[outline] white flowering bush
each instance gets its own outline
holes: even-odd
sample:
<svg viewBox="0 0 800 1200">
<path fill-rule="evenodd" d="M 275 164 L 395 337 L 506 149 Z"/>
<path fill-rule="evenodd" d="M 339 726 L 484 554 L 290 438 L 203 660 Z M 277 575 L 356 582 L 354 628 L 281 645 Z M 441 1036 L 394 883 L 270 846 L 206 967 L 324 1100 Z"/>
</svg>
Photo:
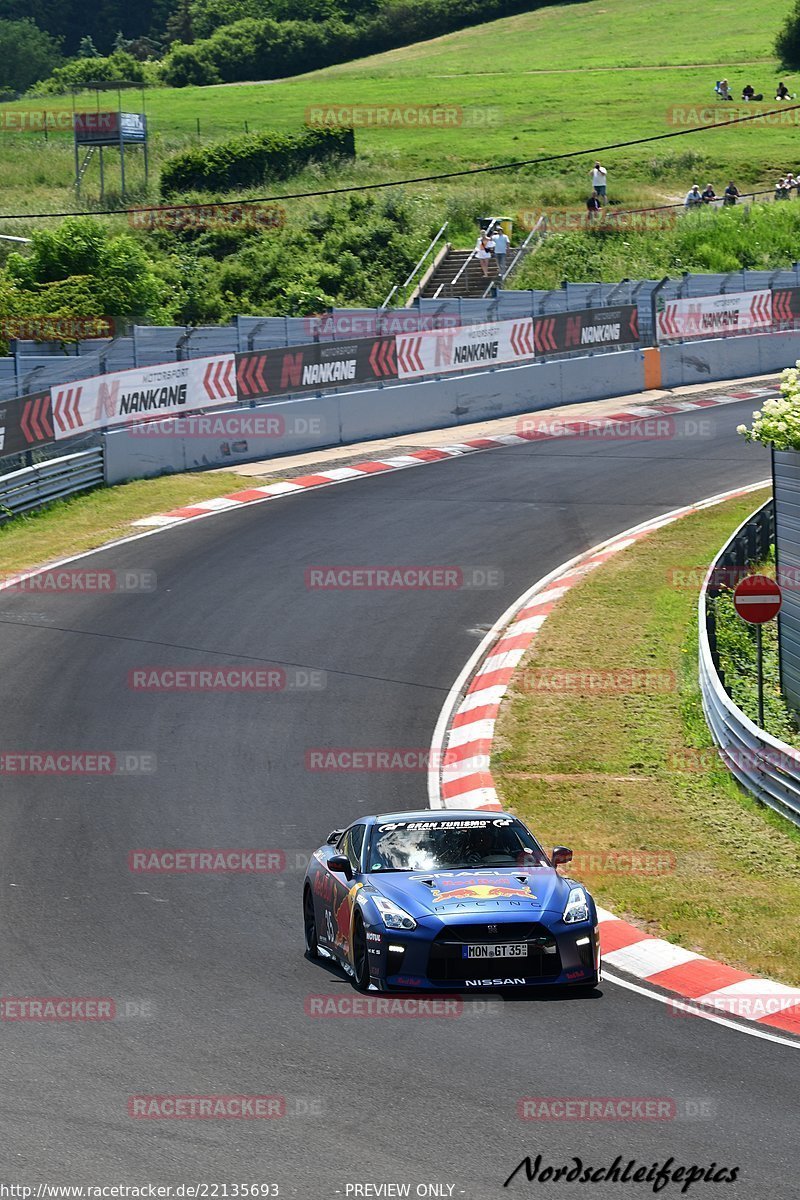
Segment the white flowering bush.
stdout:
<svg viewBox="0 0 800 1200">
<path fill-rule="evenodd" d="M 766 400 L 760 409 L 753 412 L 753 422 L 750 428 L 743 424 L 737 426 L 737 432 L 748 440 L 771 446 L 778 450 L 800 450 L 800 360 L 793 367 L 783 372 L 780 385 L 781 397 Z"/>
</svg>

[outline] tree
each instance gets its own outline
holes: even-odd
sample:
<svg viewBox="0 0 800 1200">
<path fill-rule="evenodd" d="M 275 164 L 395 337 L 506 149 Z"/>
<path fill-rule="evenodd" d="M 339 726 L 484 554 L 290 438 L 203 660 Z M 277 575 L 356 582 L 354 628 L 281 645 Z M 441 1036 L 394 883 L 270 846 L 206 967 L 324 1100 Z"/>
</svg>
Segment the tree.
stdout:
<svg viewBox="0 0 800 1200">
<path fill-rule="evenodd" d="M 78 51 L 78 57 L 86 59 L 101 57 L 99 50 L 95 46 L 92 37 L 87 35 L 81 38 Z"/>
<path fill-rule="evenodd" d="M 778 34 L 775 43 L 776 53 L 784 68 L 792 70 L 800 69 L 800 0 L 796 0 L 795 5 L 788 15 L 784 24 Z"/>
<path fill-rule="evenodd" d="M 56 40 L 40 30 L 31 20 L 24 19 L 19 21 L 0 20 L 0 71 L 3 83 L 15 92 L 24 92 L 36 81 L 48 76 L 61 59 L 60 49 Z"/>
</svg>

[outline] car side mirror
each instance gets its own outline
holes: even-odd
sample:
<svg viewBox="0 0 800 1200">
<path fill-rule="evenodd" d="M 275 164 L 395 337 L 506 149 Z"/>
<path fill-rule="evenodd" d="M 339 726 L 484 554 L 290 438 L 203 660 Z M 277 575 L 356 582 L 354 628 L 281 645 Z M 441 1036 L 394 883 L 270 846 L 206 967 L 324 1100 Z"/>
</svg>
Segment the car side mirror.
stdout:
<svg viewBox="0 0 800 1200">
<path fill-rule="evenodd" d="M 343 874 L 348 880 L 352 878 L 353 872 L 348 858 L 343 855 L 333 855 L 327 861 L 327 866 L 330 871 L 337 873 Z"/>
<path fill-rule="evenodd" d="M 573 858 L 573 853 L 571 849 L 562 846 L 555 847 L 552 853 L 552 858 L 553 866 L 556 867 L 570 863 Z"/>
</svg>

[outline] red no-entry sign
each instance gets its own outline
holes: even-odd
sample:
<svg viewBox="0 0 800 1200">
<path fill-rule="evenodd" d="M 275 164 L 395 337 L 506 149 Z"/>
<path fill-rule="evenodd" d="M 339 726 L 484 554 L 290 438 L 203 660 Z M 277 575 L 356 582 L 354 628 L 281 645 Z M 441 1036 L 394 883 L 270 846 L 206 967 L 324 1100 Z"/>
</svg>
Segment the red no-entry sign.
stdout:
<svg viewBox="0 0 800 1200">
<path fill-rule="evenodd" d="M 762 624 L 774 618 L 781 608 L 782 594 L 780 586 L 771 578 L 761 575 L 752 575 L 744 578 L 736 587 L 733 599 L 737 614 L 747 622 L 758 625 Z"/>
</svg>

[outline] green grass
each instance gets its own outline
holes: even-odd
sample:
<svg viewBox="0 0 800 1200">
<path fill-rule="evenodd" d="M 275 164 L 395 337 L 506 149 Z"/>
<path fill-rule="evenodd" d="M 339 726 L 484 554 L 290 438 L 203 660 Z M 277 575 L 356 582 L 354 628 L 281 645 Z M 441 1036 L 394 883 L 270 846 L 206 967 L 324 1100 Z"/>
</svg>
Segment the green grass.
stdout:
<svg viewBox="0 0 800 1200">
<path fill-rule="evenodd" d="M 674 572 L 711 560 L 732 531 L 761 502 L 757 493 L 686 518 L 652 534 L 613 559 L 569 592 L 549 618 L 521 666 L 502 709 L 492 767 L 502 802 L 524 817 L 545 845 L 571 844 L 577 855 L 606 851 L 638 851 L 674 857 L 674 869 L 653 873 L 576 868 L 599 902 L 651 932 L 739 968 L 800 984 L 800 831 L 743 793 L 713 753 L 701 707 L 697 677 L 696 591 L 676 588 Z M 578 671 L 646 670 L 675 681 L 674 688 L 610 691 L 533 690 L 528 671 L 563 669 Z"/>
<path fill-rule="evenodd" d="M 230 473 L 211 472 L 207 473 L 190 473 L 134 482 L 97 490 L 57 502 L 40 511 L 16 517 L 0 526 L 0 580 L 28 568 L 95 548 L 110 540 L 143 531 L 130 525 L 133 521 L 202 500 L 229 494 L 260 484 L 265 481 Z"/>
<path fill-rule="evenodd" d="M 395 51 L 288 80 L 242 85 L 147 91 L 146 106 L 153 135 L 153 167 L 170 152 L 197 141 L 196 122 L 200 122 L 200 140 L 216 139 L 244 129 L 297 128 L 311 105 L 433 105 L 462 107 L 473 121 L 454 129 L 357 129 L 358 163 L 334 172 L 311 172 L 269 191 L 305 190 L 319 183 L 362 184 L 384 179 L 533 157 L 670 131 L 666 112 L 675 104 L 710 104 L 714 81 L 726 74 L 736 89 L 748 79 L 769 98 L 778 74 L 770 45 L 784 15 L 782 7 L 760 0 L 746 6 L 732 0 L 702 6 L 687 0 L 644 6 L 632 0 L 589 0 L 515 16 Z M 774 171 L 796 166 L 796 131 L 790 126 L 712 129 L 657 146 L 632 147 L 606 154 L 611 194 L 627 203 L 674 196 L 694 181 L 695 159 L 688 169 L 683 155 L 690 151 L 719 183 L 730 174 L 747 185 L 772 181 Z M 4 132 L 0 144 L 4 184 L 3 211 L 34 211 L 73 206 L 71 135 Z M 555 203 L 584 200 L 589 159 L 583 158 L 562 165 L 416 188 L 443 197 L 457 195 L 473 206 L 517 210 L 555 198 Z M 72 108 L 68 97 L 0 105 L 0 111 L 17 108 Z M 130 182 L 141 185 L 141 168 L 131 154 Z M 97 194 L 96 166 L 87 175 L 87 197 Z M 480 123 L 484 110 L 490 110 L 496 124 Z M 138 92 L 130 94 L 131 107 L 139 107 Z"/>
</svg>

